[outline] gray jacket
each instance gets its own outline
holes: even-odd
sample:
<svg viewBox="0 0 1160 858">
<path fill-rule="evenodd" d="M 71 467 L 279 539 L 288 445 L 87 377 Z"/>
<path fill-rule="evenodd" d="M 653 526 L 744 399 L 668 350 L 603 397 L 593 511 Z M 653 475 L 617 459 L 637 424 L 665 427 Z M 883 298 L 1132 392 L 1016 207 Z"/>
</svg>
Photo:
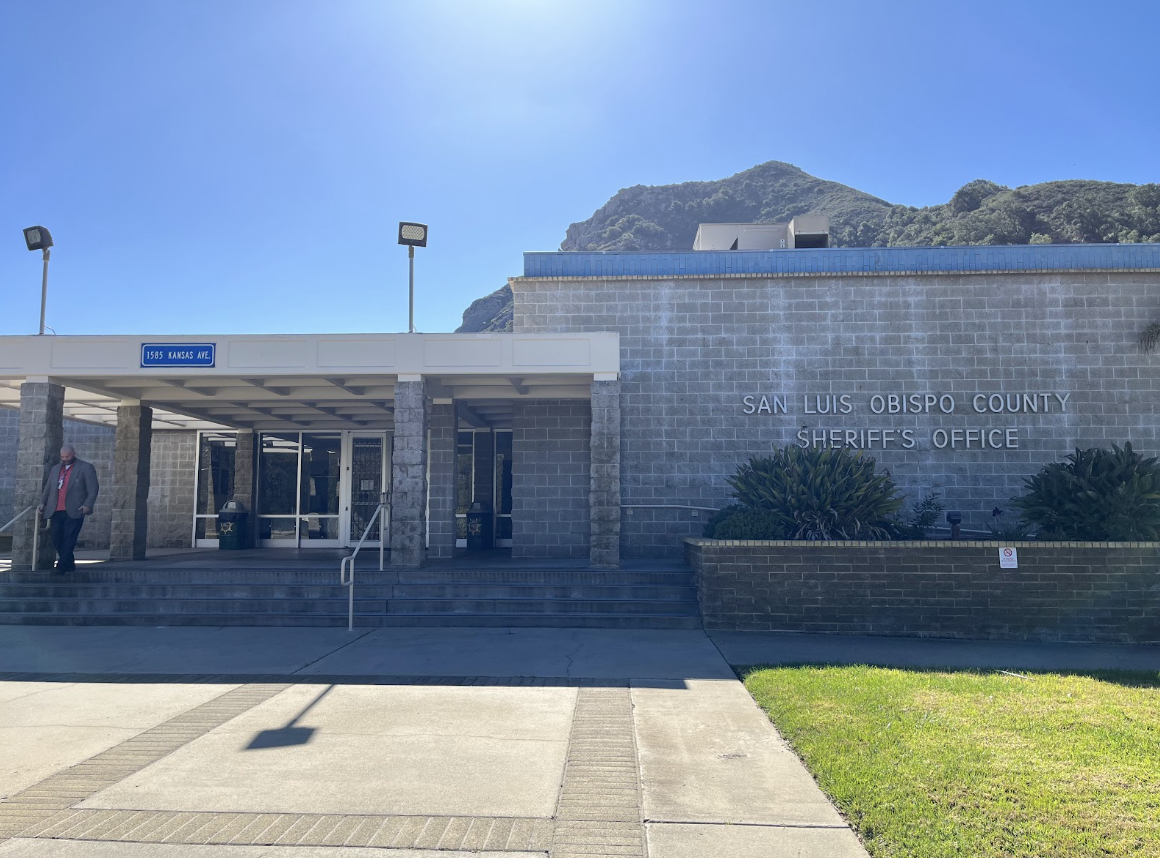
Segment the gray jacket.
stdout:
<svg viewBox="0 0 1160 858">
<path fill-rule="evenodd" d="M 65 511 L 70 518 L 77 519 L 82 517 L 80 507 L 86 507 L 92 512 L 99 490 L 97 475 L 94 466 L 90 463 L 75 458 L 66 495 Z M 61 465 L 59 461 L 51 470 L 41 496 L 41 503 L 44 507 L 44 518 L 50 518 L 56 509 Z"/>
</svg>

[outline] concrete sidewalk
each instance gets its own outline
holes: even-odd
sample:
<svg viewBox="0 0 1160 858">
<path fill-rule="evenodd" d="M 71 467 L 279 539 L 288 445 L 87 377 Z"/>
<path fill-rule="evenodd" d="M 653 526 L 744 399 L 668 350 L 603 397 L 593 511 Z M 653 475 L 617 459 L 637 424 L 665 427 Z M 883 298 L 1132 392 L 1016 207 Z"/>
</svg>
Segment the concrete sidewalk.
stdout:
<svg viewBox="0 0 1160 858">
<path fill-rule="evenodd" d="M 0 856 L 83 858 L 142 855 L 183 858 L 205 855 L 384 856 L 526 855 L 682 858 L 739 855 L 863 857 L 863 848 L 702 632 L 563 629 L 384 629 L 352 633 L 330 629 L 0 627 L 0 837 Z"/>
</svg>

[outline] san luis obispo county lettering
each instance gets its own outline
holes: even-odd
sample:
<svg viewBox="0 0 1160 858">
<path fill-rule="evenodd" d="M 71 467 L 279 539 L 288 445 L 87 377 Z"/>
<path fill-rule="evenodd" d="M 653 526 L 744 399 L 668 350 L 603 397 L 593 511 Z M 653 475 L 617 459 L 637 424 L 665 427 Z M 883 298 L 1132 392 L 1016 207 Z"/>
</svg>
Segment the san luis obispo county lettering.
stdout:
<svg viewBox="0 0 1160 858">
<path fill-rule="evenodd" d="M 1034 392 L 1030 393 L 985 393 L 967 394 L 960 399 L 950 394 L 924 393 L 874 394 L 860 404 L 873 415 L 984 415 L 1058 413 L 1066 412 L 1071 393 Z M 796 435 L 797 443 L 803 447 L 845 447 L 856 449 L 915 448 L 919 446 L 918 429 L 890 427 L 825 428 L 803 425 Z M 936 427 L 929 433 L 930 445 L 937 449 L 1019 449 L 1020 428 L 1007 426 L 985 426 L 980 428 Z M 803 397 L 801 414 L 810 416 L 854 414 L 860 410 L 853 394 L 807 394 Z M 747 415 L 770 414 L 790 414 L 786 395 L 765 395 L 751 394 L 742 397 L 742 413 Z"/>
</svg>

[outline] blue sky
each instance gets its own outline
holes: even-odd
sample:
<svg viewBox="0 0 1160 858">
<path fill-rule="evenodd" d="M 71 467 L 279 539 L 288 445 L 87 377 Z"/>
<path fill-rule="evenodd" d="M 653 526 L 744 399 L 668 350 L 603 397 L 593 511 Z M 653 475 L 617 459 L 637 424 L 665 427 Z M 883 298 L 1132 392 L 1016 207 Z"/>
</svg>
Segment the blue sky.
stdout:
<svg viewBox="0 0 1160 858">
<path fill-rule="evenodd" d="M 488 2 L 356 0 L 166 0 L 17 3 L 0 1 L 0 334 L 35 333 L 39 314 L 40 258 L 24 249 L 21 228 L 43 223 L 55 236 L 47 323 L 61 334 L 400 331 L 407 326 L 406 251 L 394 243 L 399 219 L 430 223 L 430 246 L 416 252 L 416 327 L 424 331 L 453 331 L 467 305 L 521 272 L 521 250 L 556 249 L 570 223 L 587 218 L 621 187 L 721 178 L 774 158 L 904 205 L 935 205 L 975 177 L 1015 186 L 1068 177 L 1138 183 L 1160 181 L 1160 103 L 1155 48 L 1160 2 L 1124 2 L 1102 12 L 1088 2 L 839 3 L 495 0 Z"/>
</svg>

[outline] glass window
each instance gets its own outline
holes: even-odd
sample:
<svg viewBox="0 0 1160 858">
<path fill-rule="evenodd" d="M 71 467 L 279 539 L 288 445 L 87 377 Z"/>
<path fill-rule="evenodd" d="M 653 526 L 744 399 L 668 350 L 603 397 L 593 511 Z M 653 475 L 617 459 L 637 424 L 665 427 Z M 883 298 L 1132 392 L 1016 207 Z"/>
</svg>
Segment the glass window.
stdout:
<svg viewBox="0 0 1160 858">
<path fill-rule="evenodd" d="M 199 438 L 198 463 L 198 487 L 195 513 L 205 515 L 216 514 L 226 502 L 232 498 L 234 491 L 234 484 L 236 433 L 214 432 L 201 432 Z"/>
<path fill-rule="evenodd" d="M 491 431 L 476 431 L 474 435 L 474 478 L 473 501 L 478 501 L 484 503 L 489 511 L 494 511 L 495 507 L 494 486 L 494 437 Z"/>
<path fill-rule="evenodd" d="M 295 517 L 259 517 L 259 539 L 272 539 L 296 540 L 297 536 L 297 524 L 299 520 Z"/>
<path fill-rule="evenodd" d="M 297 504 L 299 461 L 299 433 L 262 433 L 259 464 L 258 513 L 263 516 L 272 515 L 297 514 Z M 292 532 L 289 538 L 295 538 Z"/>
<path fill-rule="evenodd" d="M 301 531 L 303 540 L 311 540 L 318 539 L 335 540 L 340 539 L 339 516 L 308 516 L 303 518 Z"/>
<path fill-rule="evenodd" d="M 456 513 L 464 515 L 467 511 L 472 501 L 473 479 L 473 432 L 459 432 L 457 442 L 456 473 Z"/>
<path fill-rule="evenodd" d="M 304 433 L 302 437 L 302 456 L 301 515 L 339 515 L 339 483 L 341 472 L 341 436 L 337 434 L 314 434 Z"/>
<path fill-rule="evenodd" d="M 496 431 L 495 435 L 496 455 L 497 495 L 496 513 L 506 515 L 512 512 L 512 441 L 513 435 L 511 431 Z M 510 534 L 506 536 L 500 536 L 497 528 L 497 538 L 510 538 Z M 510 530 L 510 520 L 508 524 Z"/>
</svg>

